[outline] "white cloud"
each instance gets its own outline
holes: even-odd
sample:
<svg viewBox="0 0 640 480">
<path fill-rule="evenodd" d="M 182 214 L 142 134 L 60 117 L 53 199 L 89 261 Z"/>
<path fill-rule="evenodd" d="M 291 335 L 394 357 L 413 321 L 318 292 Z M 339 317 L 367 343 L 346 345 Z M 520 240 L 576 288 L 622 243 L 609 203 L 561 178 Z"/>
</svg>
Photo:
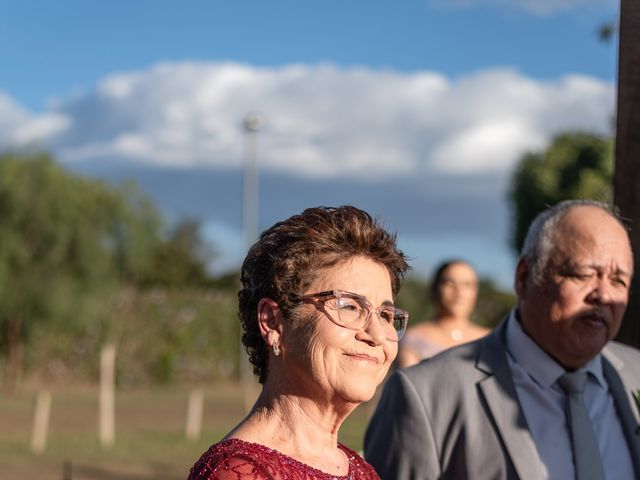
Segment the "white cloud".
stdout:
<svg viewBox="0 0 640 480">
<path fill-rule="evenodd" d="M 122 160 L 160 166 L 184 167 L 239 168 L 242 161 L 242 120 L 248 113 L 259 112 L 265 125 L 257 134 L 260 169 L 312 178 L 352 178 L 360 180 L 440 175 L 475 175 L 479 173 L 503 176 L 525 150 L 540 148 L 557 131 L 578 128 L 608 133 L 614 102 L 614 85 L 588 77 L 571 75 L 552 81 L 539 81 L 508 69 L 487 70 L 452 80 L 434 72 L 402 73 L 361 68 L 342 69 L 332 65 L 294 65 L 278 68 L 260 68 L 234 63 L 183 63 L 161 63 L 147 70 L 117 74 L 104 79 L 91 91 L 59 102 L 49 111 L 38 116 L 27 112 L 5 95 L 0 95 L 0 139 L 0 144 L 38 142 L 53 149 L 61 160 L 71 162 Z"/>
<path fill-rule="evenodd" d="M 68 119 L 62 115 L 51 113 L 33 117 L 8 96 L 0 91 L 0 145 L 9 148 L 34 143 L 43 142 L 59 133 L 68 126 Z"/>
<path fill-rule="evenodd" d="M 234 63 L 163 63 L 145 70 L 110 75 L 89 91 L 59 100 L 43 113 L 31 113 L 0 91 L 0 148 L 28 144 L 50 148 L 61 161 L 116 179 L 132 173 L 145 189 L 174 216 L 185 213 L 234 231 L 235 238 L 243 237 L 234 225 L 241 216 L 240 199 L 243 134 L 242 122 L 247 114 L 258 112 L 265 122 L 256 139 L 260 166 L 261 222 L 263 227 L 309 205 L 352 203 L 393 222 L 393 227 L 417 240 L 406 248 L 419 264 L 429 265 L 453 249 L 478 260 L 478 267 L 509 264 L 507 252 L 498 259 L 485 245 L 504 245 L 509 218 L 504 199 L 511 169 L 524 151 L 543 147 L 556 132 L 577 128 L 609 134 L 615 99 L 613 84 L 585 76 L 569 75 L 552 80 L 537 80 L 510 69 L 490 69 L 452 79 L 435 72 L 404 73 L 363 68 L 343 69 L 330 64 L 260 68 Z M 221 237 L 222 256 L 239 263 L 238 240 L 228 241 L 227 233 Z"/>
<path fill-rule="evenodd" d="M 507 169 L 513 164 L 514 152 L 522 152 L 528 149 L 543 147 L 544 142 L 542 136 L 525 125 L 521 124 L 517 118 L 509 121 L 476 125 L 460 132 L 434 150 L 432 160 L 432 166 L 441 171 L 453 173 L 481 173 L 488 170 L 502 170 Z"/>
<path fill-rule="evenodd" d="M 511 9 L 512 10 L 519 10 L 537 15 L 547 15 L 587 7 L 604 7 L 612 10 L 617 7 L 617 3 L 613 0 L 429 0 L 429 3 L 449 8 L 460 8 L 492 6 Z"/>
</svg>

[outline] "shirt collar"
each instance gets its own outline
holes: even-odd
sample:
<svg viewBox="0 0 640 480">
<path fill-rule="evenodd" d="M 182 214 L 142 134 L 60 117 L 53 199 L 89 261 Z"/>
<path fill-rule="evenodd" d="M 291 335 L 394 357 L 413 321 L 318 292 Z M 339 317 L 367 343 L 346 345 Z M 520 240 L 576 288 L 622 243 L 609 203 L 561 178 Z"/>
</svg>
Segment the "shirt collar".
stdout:
<svg viewBox="0 0 640 480">
<path fill-rule="evenodd" d="M 506 335 L 507 350 L 512 358 L 539 384 L 545 388 L 551 388 L 560 376 L 567 371 L 545 352 L 523 329 L 516 317 L 516 310 L 512 310 L 508 319 Z M 606 384 L 603 373 L 601 355 L 599 354 L 578 370 L 591 373 L 601 387 L 606 389 Z"/>
</svg>

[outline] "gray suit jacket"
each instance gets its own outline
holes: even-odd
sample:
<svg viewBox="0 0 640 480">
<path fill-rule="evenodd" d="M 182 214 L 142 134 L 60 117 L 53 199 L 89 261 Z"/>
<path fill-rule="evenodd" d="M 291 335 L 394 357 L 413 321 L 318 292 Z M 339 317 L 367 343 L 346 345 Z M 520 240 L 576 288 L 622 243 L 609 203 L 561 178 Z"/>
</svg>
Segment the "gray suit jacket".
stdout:
<svg viewBox="0 0 640 480">
<path fill-rule="evenodd" d="M 518 400 L 506 354 L 505 339 L 505 321 L 494 332 L 482 339 L 444 352 L 413 367 L 395 372 L 388 380 L 365 436 L 365 457 L 375 468 L 383 480 L 420 479 L 543 479 L 540 460 Z M 640 414 L 631 393 L 640 389 L 640 351 L 611 341 L 603 351 L 603 369 L 613 397 L 633 459 L 636 477 L 640 479 Z"/>
</svg>

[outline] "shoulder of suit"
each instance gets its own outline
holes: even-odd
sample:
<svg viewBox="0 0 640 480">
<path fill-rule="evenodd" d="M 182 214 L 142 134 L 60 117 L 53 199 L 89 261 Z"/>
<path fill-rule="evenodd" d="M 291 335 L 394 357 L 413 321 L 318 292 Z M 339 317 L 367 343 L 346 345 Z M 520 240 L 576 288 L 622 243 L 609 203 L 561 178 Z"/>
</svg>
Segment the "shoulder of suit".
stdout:
<svg viewBox="0 0 640 480">
<path fill-rule="evenodd" d="M 607 344 L 606 349 L 614 350 L 616 352 L 623 352 L 630 355 L 640 355 L 640 350 L 635 347 L 620 342 L 612 341 Z"/>
<path fill-rule="evenodd" d="M 454 371 L 458 371 L 465 368 L 474 368 L 476 362 L 478 351 L 483 339 L 482 339 L 445 350 L 430 358 L 424 360 L 417 364 L 407 368 L 401 369 L 402 374 L 412 380 L 419 378 L 424 379 L 429 377 L 434 378 L 440 375 L 450 375 Z"/>
<path fill-rule="evenodd" d="M 615 354 L 616 356 L 623 357 L 623 359 L 640 359 L 640 350 L 632 346 L 615 341 L 610 341 L 603 350 L 603 354 L 607 357 L 607 353 L 611 352 Z"/>
</svg>

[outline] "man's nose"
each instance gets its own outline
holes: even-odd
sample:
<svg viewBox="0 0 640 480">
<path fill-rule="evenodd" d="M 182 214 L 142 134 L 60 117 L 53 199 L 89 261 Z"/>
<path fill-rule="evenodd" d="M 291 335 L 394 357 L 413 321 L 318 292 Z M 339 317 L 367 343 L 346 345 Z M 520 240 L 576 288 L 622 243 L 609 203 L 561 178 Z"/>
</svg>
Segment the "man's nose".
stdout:
<svg viewBox="0 0 640 480">
<path fill-rule="evenodd" d="M 615 300 L 615 296 L 614 292 L 613 287 L 610 282 L 607 278 L 597 278 L 595 283 L 592 287 L 589 297 L 591 301 L 603 304 L 608 304 Z"/>
</svg>

